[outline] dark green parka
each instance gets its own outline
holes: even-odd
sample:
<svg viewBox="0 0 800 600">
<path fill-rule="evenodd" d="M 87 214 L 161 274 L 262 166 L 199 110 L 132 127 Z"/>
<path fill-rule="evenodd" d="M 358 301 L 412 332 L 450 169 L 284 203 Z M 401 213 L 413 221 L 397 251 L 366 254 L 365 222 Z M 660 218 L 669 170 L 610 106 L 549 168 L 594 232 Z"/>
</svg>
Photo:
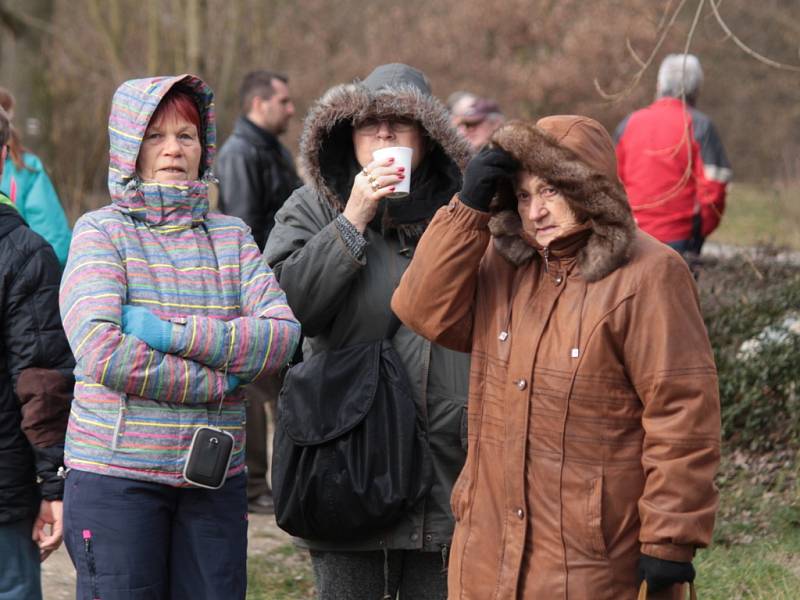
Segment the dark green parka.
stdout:
<svg viewBox="0 0 800 600">
<path fill-rule="evenodd" d="M 265 248 L 265 258 L 273 268 L 306 337 L 303 350 L 306 358 L 319 352 L 383 338 L 390 319 L 390 299 L 415 250 L 417 240 L 438 207 L 447 203 L 460 186 L 460 171 L 470 154 L 467 144 L 450 125 L 446 108 L 432 96 L 425 75 L 410 67 L 396 64 L 379 67 L 365 81 L 333 87 L 312 107 L 305 121 L 301 147 L 301 166 L 312 182 L 294 192 L 277 214 L 275 225 Z M 426 420 L 434 464 L 434 483 L 429 496 L 391 528 L 355 542 L 297 541 L 304 546 L 324 550 L 417 549 L 440 552 L 451 543 L 453 520 L 449 502 L 452 486 L 466 460 L 462 439 L 468 383 L 469 355 L 446 350 L 402 327 L 392 340 L 406 367 L 419 407 Z M 384 204 L 364 235 L 368 243 L 360 260 L 348 249 L 334 220 L 343 210 L 359 168 L 352 144 L 352 120 L 373 116 L 393 116 L 412 116 L 423 128 L 427 146 L 425 158 L 412 176 L 410 200 L 418 209 L 410 220 L 408 211 L 396 213 L 391 203 Z"/>
</svg>

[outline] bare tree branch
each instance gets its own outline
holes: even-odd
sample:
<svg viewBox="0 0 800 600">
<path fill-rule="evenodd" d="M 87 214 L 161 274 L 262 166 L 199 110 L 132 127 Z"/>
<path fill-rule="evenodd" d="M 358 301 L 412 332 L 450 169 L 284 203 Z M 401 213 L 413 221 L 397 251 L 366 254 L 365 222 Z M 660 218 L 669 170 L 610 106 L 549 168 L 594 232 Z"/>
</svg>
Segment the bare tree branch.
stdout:
<svg viewBox="0 0 800 600">
<path fill-rule="evenodd" d="M 719 25 L 727 35 L 744 52 L 757 60 L 774 68 L 796 72 L 800 72 L 800 66 L 796 65 L 789 65 L 775 61 L 756 52 L 739 39 L 728 26 L 722 18 L 717 7 L 721 2 L 721 0 L 711 0 L 710 5 L 717 21 Z"/>
<path fill-rule="evenodd" d="M 655 57 L 666 38 L 669 31 L 672 27 L 681 11 L 688 0 L 681 0 L 679 5 L 672 15 L 667 25 L 663 28 L 655 45 L 647 59 L 638 71 L 634 75 L 629 84 L 622 91 L 615 93 L 607 93 L 601 86 L 597 78 L 593 79 L 595 88 L 602 98 L 609 101 L 616 102 L 627 96 L 636 87 Z"/>
<path fill-rule="evenodd" d="M 25 29 L 25 25 L 15 12 L 4 6 L 0 6 L 0 29 L 4 28 L 10 31 L 12 35 L 16 37 L 21 35 Z"/>
<path fill-rule="evenodd" d="M 119 40 L 114 39 L 114 33 L 104 20 L 102 14 L 99 0 L 88 0 L 88 6 L 89 12 L 95 24 L 95 30 L 99 32 L 106 50 L 106 58 L 112 74 L 113 80 L 118 82 L 122 81 L 125 77 L 126 70 L 119 54 Z M 119 9 L 113 6 L 118 4 L 118 0 L 113 0 L 111 7 L 112 14 Z"/>
<path fill-rule="evenodd" d="M 190 73 L 197 74 L 200 70 L 200 48 L 201 26 L 200 8 L 198 0 L 187 0 L 185 17 L 186 21 L 186 65 L 182 68 Z"/>
<path fill-rule="evenodd" d="M 152 74 L 159 72 L 160 62 L 160 46 L 161 26 L 159 4 L 158 0 L 147 0 L 147 25 L 148 35 L 147 58 L 147 72 Z"/>
<path fill-rule="evenodd" d="M 638 55 L 632 45 L 629 37 L 626 37 L 626 46 L 628 50 L 630 55 L 633 59 L 639 66 L 641 68 L 645 68 L 646 66 L 645 62 Z"/>
</svg>

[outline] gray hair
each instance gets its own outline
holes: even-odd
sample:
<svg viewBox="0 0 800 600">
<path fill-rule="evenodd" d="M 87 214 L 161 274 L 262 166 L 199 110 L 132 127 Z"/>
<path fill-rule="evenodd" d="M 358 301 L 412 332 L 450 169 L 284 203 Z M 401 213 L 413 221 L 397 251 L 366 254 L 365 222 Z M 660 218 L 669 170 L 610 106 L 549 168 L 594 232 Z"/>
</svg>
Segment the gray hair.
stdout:
<svg viewBox="0 0 800 600">
<path fill-rule="evenodd" d="M 8 143 L 11 133 L 11 129 L 10 120 L 6 111 L 0 105 L 0 151 Z M 0 171 L 2 171 L 2 166 L 0 163 Z"/>
<path fill-rule="evenodd" d="M 449 110 L 452 111 L 455 105 L 460 101 L 466 98 L 476 99 L 478 97 L 473 93 L 466 91 L 460 90 L 454 92 L 449 95 L 447 99 L 446 104 Z"/>
<path fill-rule="evenodd" d="M 688 104 L 695 104 L 703 82 L 703 72 L 698 58 L 691 54 L 669 54 L 663 60 L 658 71 L 657 90 L 657 97 L 673 97 L 678 98 L 685 96 Z"/>
</svg>

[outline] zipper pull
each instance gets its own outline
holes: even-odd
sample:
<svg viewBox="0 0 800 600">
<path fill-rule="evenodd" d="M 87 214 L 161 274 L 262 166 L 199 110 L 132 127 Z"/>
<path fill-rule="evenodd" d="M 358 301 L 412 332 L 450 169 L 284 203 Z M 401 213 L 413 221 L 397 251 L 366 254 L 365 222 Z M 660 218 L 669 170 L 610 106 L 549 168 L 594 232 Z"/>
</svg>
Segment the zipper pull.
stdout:
<svg viewBox="0 0 800 600">
<path fill-rule="evenodd" d="M 545 247 L 543 250 L 543 254 L 545 262 L 545 269 L 546 273 L 549 273 L 549 247 Z"/>
<path fill-rule="evenodd" d="M 508 332 L 504 330 L 503 332 L 502 330 L 498 336 L 498 339 L 503 342 L 507 340 L 509 336 L 509 334 Z"/>
</svg>

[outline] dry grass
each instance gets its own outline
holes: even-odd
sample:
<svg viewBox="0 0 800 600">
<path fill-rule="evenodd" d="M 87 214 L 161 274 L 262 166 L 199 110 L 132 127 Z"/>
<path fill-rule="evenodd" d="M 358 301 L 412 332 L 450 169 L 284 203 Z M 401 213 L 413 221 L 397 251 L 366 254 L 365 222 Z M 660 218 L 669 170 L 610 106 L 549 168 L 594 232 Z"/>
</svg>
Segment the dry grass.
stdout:
<svg viewBox="0 0 800 600">
<path fill-rule="evenodd" d="M 721 243 L 745 246 L 767 245 L 800 250 L 800 183 L 764 185 L 737 183 L 730 186 L 727 202 L 727 208 L 719 228 L 709 239 Z"/>
</svg>

